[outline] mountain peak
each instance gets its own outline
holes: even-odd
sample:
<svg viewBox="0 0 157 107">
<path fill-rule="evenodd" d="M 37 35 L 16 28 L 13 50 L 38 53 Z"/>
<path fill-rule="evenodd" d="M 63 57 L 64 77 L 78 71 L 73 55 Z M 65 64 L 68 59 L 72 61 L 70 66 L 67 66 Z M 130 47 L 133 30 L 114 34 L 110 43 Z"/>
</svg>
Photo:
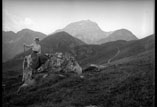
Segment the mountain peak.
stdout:
<svg viewBox="0 0 157 107">
<path fill-rule="evenodd" d="M 131 40 L 137 40 L 138 39 L 132 32 L 128 30 L 123 28 L 124 29 L 119 29 L 111 33 L 110 35 L 103 39 L 98 41 L 97 43 L 101 44 L 104 43 L 113 41 L 122 40 L 130 41 Z"/>
<path fill-rule="evenodd" d="M 33 31 L 27 28 L 26 28 L 19 31 L 20 32 L 29 31 Z"/>
<path fill-rule="evenodd" d="M 24 33 L 33 32 L 37 32 L 30 29 L 26 28 L 24 29 L 23 29 L 16 33 L 23 32 L 23 33 L 26 32 Z"/>
<path fill-rule="evenodd" d="M 41 45 L 43 46 L 43 51 L 46 52 L 47 52 L 52 49 L 57 52 L 65 52 L 70 51 L 71 47 L 80 46 L 80 45 L 84 45 L 85 43 L 80 40 L 76 38 L 75 38 L 68 33 L 64 31 L 60 31 L 62 32 L 57 32 L 53 34 L 49 35 L 41 41 Z M 49 48 L 46 48 L 47 47 Z"/>
<path fill-rule="evenodd" d="M 68 33 L 64 31 L 60 31 L 60 32 L 53 33 L 56 34 L 63 34 L 70 35 Z"/>
<path fill-rule="evenodd" d="M 74 26 L 74 25 L 77 26 L 81 26 L 79 25 L 84 26 L 89 26 L 87 27 L 93 26 L 98 27 L 98 24 L 97 23 L 92 21 L 88 19 L 89 20 L 81 20 L 77 22 L 74 22 L 66 26 L 67 27 L 71 25 Z"/>
<path fill-rule="evenodd" d="M 121 35 L 128 36 L 129 38 L 129 36 L 134 38 L 132 39 L 138 39 L 132 32 L 127 29 L 123 29 L 125 28 L 117 30 L 114 32 L 112 32 L 117 34 L 115 35 Z"/>
<path fill-rule="evenodd" d="M 123 28 L 117 30 L 114 32 L 128 32 L 133 33 L 127 29 Z"/>
<path fill-rule="evenodd" d="M 92 21 L 88 19 L 86 20 L 82 20 L 78 21 L 78 23 L 80 22 L 93 23 L 97 23 L 93 21 Z"/>
<path fill-rule="evenodd" d="M 74 37 L 75 37 L 85 42 L 85 43 L 92 44 L 97 40 L 102 39 L 100 38 L 105 38 L 106 36 L 105 32 L 101 30 L 101 29 L 96 22 L 94 22 L 88 19 L 89 20 L 83 20 L 75 22 L 69 24 L 64 28 L 57 31 L 57 32 L 62 31 L 64 31 L 68 33 Z"/>
</svg>

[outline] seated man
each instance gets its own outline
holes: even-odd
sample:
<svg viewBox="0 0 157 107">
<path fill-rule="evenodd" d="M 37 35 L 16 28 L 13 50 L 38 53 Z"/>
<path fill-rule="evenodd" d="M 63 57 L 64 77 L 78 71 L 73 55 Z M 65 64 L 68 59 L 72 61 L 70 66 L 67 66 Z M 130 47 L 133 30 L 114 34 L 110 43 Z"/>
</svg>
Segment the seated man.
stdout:
<svg viewBox="0 0 157 107">
<path fill-rule="evenodd" d="M 41 54 L 41 47 L 39 43 L 39 38 L 36 37 L 34 40 L 34 43 L 30 45 L 28 45 L 24 44 L 25 47 L 32 48 L 32 52 L 31 55 L 32 61 L 31 68 L 32 68 L 34 72 L 32 73 L 35 73 L 38 68 L 44 63 L 46 62 L 47 58 L 46 56 Z"/>
</svg>

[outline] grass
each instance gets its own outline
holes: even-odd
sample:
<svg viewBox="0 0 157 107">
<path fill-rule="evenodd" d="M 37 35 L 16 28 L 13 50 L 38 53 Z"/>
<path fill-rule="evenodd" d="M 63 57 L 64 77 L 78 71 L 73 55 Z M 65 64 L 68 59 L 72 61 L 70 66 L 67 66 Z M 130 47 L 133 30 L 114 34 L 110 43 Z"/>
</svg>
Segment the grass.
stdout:
<svg viewBox="0 0 157 107">
<path fill-rule="evenodd" d="M 34 86 L 28 88 L 18 95 L 16 95 L 14 91 L 6 94 L 4 97 L 5 101 L 7 100 L 10 106 L 17 106 L 21 107 L 25 106 L 32 107 L 84 107 L 90 105 L 95 105 L 99 107 L 153 107 L 154 91 L 154 80 L 153 76 L 155 71 L 153 66 L 154 62 L 150 61 L 146 58 L 140 59 L 131 61 L 133 62 L 125 63 L 121 64 L 115 67 L 111 66 L 105 69 L 100 72 L 86 72 L 83 74 L 86 78 L 80 78 L 79 76 L 71 74 L 71 75 L 63 77 L 58 76 L 58 74 L 52 74 L 47 78 L 43 80 L 42 79 Z M 139 61 L 142 62 L 140 66 L 138 65 Z M 4 104 L 6 105 L 6 101 Z"/>
</svg>

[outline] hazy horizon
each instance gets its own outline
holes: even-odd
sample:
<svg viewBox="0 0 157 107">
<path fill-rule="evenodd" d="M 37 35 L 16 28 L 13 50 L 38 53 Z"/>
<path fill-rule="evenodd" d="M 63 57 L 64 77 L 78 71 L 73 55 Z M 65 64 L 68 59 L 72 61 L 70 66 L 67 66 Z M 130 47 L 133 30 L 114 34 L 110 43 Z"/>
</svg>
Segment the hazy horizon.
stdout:
<svg viewBox="0 0 157 107">
<path fill-rule="evenodd" d="M 67 25 L 73 22 L 75 22 L 83 20 L 90 20 L 96 22 L 101 29 L 106 32 L 112 31 L 124 28 L 130 30 L 133 34 L 139 38 L 142 38 L 154 33 L 154 28 L 155 30 L 154 23 L 155 23 L 154 19 L 155 15 L 154 10 L 154 0 L 125 0 L 127 1 L 121 0 L 102 1 L 100 0 L 96 1 L 92 0 L 84 0 L 86 1 L 78 0 L 64 0 L 66 1 L 58 0 L 60 1 L 52 0 L 53 1 L 45 0 L 44 1 L 38 0 L 31 0 L 33 1 L 25 0 L 3 0 L 3 30 L 6 31 L 12 31 L 17 32 L 21 30 L 26 28 L 46 34 L 48 34 L 52 33 L 57 30 L 63 28 Z"/>
</svg>

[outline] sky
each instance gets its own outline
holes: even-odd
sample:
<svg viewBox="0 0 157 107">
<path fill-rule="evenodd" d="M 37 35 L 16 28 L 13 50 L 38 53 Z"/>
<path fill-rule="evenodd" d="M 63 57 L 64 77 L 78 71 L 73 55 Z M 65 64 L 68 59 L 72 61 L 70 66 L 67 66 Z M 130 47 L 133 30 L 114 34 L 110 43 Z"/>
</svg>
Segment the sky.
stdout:
<svg viewBox="0 0 157 107">
<path fill-rule="evenodd" d="M 154 0 L 3 0 L 3 30 L 6 31 L 12 31 L 17 32 L 25 28 L 31 29 L 32 30 L 41 32 L 45 34 L 50 34 L 57 30 L 57 29 L 61 29 L 65 27 L 67 25 L 73 22 L 75 22 L 83 20 L 90 20 L 97 23 L 98 25 L 102 30 L 107 32 L 117 30 L 123 28 L 130 30 L 136 37 L 141 38 L 142 38 L 154 33 L 155 25 L 154 26 L 155 22 L 154 20 L 155 16 L 155 7 Z"/>
</svg>

